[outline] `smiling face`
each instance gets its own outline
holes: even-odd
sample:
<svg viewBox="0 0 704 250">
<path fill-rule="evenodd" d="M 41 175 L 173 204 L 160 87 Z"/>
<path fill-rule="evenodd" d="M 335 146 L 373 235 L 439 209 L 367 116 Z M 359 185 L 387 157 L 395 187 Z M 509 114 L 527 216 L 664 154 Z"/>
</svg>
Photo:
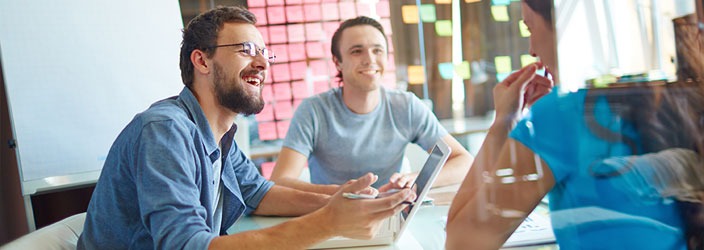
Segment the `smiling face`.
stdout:
<svg viewBox="0 0 704 250">
<path fill-rule="evenodd" d="M 372 91 L 379 88 L 388 57 L 385 38 L 381 32 L 372 26 L 368 25 L 358 25 L 352 27 L 346 28 L 341 35 L 339 44 L 340 58 L 333 58 L 337 68 L 342 74 L 342 80 L 347 88 L 352 88 L 364 91 Z"/>
<path fill-rule="evenodd" d="M 264 102 L 261 92 L 269 65 L 267 58 L 258 53 L 253 57 L 243 51 L 243 46 L 238 45 L 236 46 L 218 47 L 213 56 L 213 71 L 212 78 L 215 94 L 220 105 L 234 112 L 246 115 L 258 113 L 264 108 Z M 248 41 L 252 42 L 259 48 L 264 48 L 264 43 L 261 35 L 254 25 L 245 23 L 225 23 L 217 38 L 217 45 L 230 44 L 235 44 Z"/>
<path fill-rule="evenodd" d="M 521 9 L 523 18 L 526 25 L 530 31 L 530 54 L 540 58 L 543 63 L 550 68 L 556 68 L 555 41 L 555 33 L 552 27 L 552 24 L 548 22 L 528 5 L 523 0 Z"/>
</svg>

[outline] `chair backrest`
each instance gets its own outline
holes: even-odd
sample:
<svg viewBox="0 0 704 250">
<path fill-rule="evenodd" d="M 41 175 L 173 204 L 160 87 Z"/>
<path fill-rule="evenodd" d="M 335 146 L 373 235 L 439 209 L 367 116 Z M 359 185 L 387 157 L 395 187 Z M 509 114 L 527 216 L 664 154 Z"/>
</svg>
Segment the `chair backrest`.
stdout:
<svg viewBox="0 0 704 250">
<path fill-rule="evenodd" d="M 83 230 L 86 213 L 80 213 L 64 219 L 23 236 L 1 247 L 0 250 L 29 249 L 55 249 L 59 250 L 70 249 L 76 249 L 77 240 Z"/>
</svg>

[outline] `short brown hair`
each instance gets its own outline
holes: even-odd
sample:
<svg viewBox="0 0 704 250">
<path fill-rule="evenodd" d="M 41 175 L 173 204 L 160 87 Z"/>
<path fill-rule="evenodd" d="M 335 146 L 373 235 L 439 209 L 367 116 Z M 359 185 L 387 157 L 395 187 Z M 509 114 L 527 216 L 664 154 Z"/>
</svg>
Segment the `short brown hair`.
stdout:
<svg viewBox="0 0 704 250">
<path fill-rule="evenodd" d="M 181 77 L 184 84 L 189 88 L 192 86 L 194 78 L 194 67 L 190 60 L 191 53 L 196 49 L 204 51 L 207 57 L 210 58 L 214 55 L 212 47 L 215 45 L 219 32 L 225 23 L 229 23 L 233 22 L 255 24 L 257 18 L 245 8 L 237 6 L 220 6 L 212 9 L 197 16 L 190 21 L 183 31 L 183 39 L 181 44 L 180 57 L 180 61 Z"/>
</svg>

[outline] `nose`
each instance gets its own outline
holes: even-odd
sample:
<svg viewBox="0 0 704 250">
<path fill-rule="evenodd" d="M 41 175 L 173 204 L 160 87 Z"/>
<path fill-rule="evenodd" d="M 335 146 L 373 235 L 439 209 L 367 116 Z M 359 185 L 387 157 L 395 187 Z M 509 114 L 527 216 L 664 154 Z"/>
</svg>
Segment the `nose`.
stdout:
<svg viewBox="0 0 704 250">
<path fill-rule="evenodd" d="M 267 70 L 270 66 L 268 59 L 261 53 L 257 53 L 257 55 L 253 57 L 252 66 L 260 70 Z"/>
<path fill-rule="evenodd" d="M 367 50 L 367 51 L 362 58 L 362 61 L 363 65 L 367 65 L 371 64 L 371 62 L 376 60 L 376 56 L 372 50 Z"/>
</svg>

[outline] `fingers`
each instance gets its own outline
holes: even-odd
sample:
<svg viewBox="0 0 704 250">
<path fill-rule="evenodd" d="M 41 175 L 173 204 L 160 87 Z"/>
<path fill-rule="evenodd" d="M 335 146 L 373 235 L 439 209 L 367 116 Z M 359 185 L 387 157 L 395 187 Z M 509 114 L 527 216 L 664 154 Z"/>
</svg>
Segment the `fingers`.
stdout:
<svg viewBox="0 0 704 250">
<path fill-rule="evenodd" d="M 414 194 L 410 189 L 406 188 L 392 195 L 387 196 L 387 197 L 370 200 L 363 200 L 368 203 L 370 212 L 382 212 L 395 209 L 396 207 L 401 205 L 405 201 L 412 202 L 414 199 Z"/>
<path fill-rule="evenodd" d="M 355 180 L 351 180 L 349 181 L 340 188 L 340 191 L 345 192 L 356 193 L 361 191 L 368 187 L 375 182 L 378 178 L 379 177 L 371 173 L 368 173 L 363 176 Z"/>
<path fill-rule="evenodd" d="M 512 86 L 512 83 L 516 82 L 519 77 L 527 71 L 529 71 L 532 69 L 542 68 L 543 64 L 541 62 L 537 62 L 528 65 L 511 74 L 506 78 L 499 84 L 504 84 L 508 86 Z M 532 71 L 535 72 L 535 70 Z"/>
<path fill-rule="evenodd" d="M 524 68 L 525 70 L 522 69 L 522 71 L 518 76 L 516 79 L 509 87 L 515 91 L 520 91 L 525 85 L 533 80 L 536 76 L 535 71 L 536 73 L 537 67 L 533 64 Z"/>
</svg>

